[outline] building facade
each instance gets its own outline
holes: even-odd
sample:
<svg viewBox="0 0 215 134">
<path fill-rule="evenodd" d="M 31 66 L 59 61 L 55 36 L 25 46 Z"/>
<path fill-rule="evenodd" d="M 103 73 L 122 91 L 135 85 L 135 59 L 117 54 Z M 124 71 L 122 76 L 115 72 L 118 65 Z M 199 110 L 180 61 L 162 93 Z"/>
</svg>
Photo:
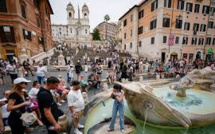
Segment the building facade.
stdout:
<svg viewBox="0 0 215 134">
<path fill-rule="evenodd" d="M 183 21 L 184 21 L 183 38 L 182 42 L 183 48 L 183 58 L 187 59 L 190 62 L 196 59 L 205 59 L 208 61 L 215 59 L 214 55 L 215 49 L 215 2 L 214 0 L 210 0 L 196 1 L 190 0 L 186 2 L 185 13 L 184 12 L 185 15 Z"/>
<path fill-rule="evenodd" d="M 121 23 L 121 28 L 119 28 L 121 33 L 122 45 L 121 49 L 128 51 L 132 53 L 137 53 L 151 60 L 159 59 L 163 62 L 167 62 L 169 59 L 173 60 L 175 59 L 184 58 L 188 61 L 193 61 L 196 57 L 196 51 L 200 50 L 206 46 L 203 45 L 193 45 L 192 38 L 201 42 L 202 38 L 207 38 L 205 34 L 210 35 L 211 39 L 211 45 L 206 47 L 206 49 L 210 48 L 214 50 L 215 46 L 212 41 L 214 38 L 214 29 L 209 29 L 207 33 L 205 32 L 193 32 L 198 25 L 200 31 L 200 25 L 194 24 L 200 20 L 203 25 L 202 29 L 207 28 L 208 24 L 208 17 L 212 14 L 214 13 L 214 4 L 209 2 L 211 1 L 191 0 L 144 0 L 139 4 L 134 6 L 122 16 L 119 20 Z M 209 18 L 214 21 L 212 16 Z M 211 4 L 211 8 L 208 6 Z M 189 58 L 189 54 L 192 58 Z M 214 28 L 214 24 L 210 24 L 213 25 Z"/>
<path fill-rule="evenodd" d="M 115 39 L 117 35 L 117 24 L 113 23 L 109 23 L 104 21 L 103 22 L 99 24 L 96 28 L 99 30 L 101 39 L 105 40 L 106 39 L 108 40 Z"/>
<path fill-rule="evenodd" d="M 59 25 L 53 24 L 52 27 L 52 32 L 53 40 L 57 42 L 58 43 L 63 43 L 67 45 L 76 46 L 80 45 L 81 46 L 90 46 L 92 37 L 90 33 L 89 16 L 89 10 L 87 5 L 85 3 L 82 8 L 82 12 L 80 12 L 79 6 L 78 9 L 78 16 L 79 17 L 75 18 L 75 11 L 73 6 L 70 2 L 67 6 L 66 11 L 67 9 L 67 25 Z"/>
<path fill-rule="evenodd" d="M 25 48 L 28 56 L 31 57 L 45 51 L 48 51 L 54 47 L 53 44 L 51 30 L 51 24 L 50 15 L 53 14 L 52 8 L 48 0 L 0 0 L 0 40 L 1 58 L 6 59 L 10 59 L 14 56 L 19 57 L 23 48 Z"/>
</svg>

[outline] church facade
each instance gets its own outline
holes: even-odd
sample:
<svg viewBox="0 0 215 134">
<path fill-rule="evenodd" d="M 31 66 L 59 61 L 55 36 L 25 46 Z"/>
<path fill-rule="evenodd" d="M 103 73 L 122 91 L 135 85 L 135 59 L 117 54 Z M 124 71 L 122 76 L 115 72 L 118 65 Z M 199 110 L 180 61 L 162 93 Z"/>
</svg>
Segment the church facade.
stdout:
<svg viewBox="0 0 215 134">
<path fill-rule="evenodd" d="M 89 9 L 87 5 L 85 3 L 82 7 L 81 13 L 79 7 L 78 8 L 78 16 L 79 17 L 75 18 L 75 10 L 72 4 L 70 2 L 67 6 L 66 11 L 67 9 L 67 24 L 65 25 L 57 24 L 59 25 L 53 24 L 52 27 L 52 32 L 53 40 L 57 43 L 55 44 L 60 44 L 71 45 L 72 47 L 81 46 L 86 46 L 91 47 L 91 43 L 92 37 L 90 33 L 89 14 Z"/>
</svg>

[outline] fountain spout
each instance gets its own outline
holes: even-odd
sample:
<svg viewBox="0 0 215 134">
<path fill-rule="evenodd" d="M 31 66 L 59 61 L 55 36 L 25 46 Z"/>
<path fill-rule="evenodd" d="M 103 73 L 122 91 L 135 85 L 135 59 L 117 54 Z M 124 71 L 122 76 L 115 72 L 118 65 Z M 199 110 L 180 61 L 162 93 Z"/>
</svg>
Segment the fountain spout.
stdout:
<svg viewBox="0 0 215 134">
<path fill-rule="evenodd" d="M 186 90 L 189 88 L 187 88 L 180 83 L 175 83 L 171 85 L 170 84 L 170 89 L 176 90 L 177 91 L 176 96 L 182 98 L 186 98 L 187 94 L 186 96 Z"/>
</svg>

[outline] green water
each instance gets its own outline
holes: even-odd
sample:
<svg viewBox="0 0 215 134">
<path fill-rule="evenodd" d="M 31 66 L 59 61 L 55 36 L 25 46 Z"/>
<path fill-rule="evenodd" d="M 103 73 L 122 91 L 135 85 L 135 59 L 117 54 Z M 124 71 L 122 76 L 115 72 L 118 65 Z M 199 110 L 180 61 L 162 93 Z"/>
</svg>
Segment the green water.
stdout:
<svg viewBox="0 0 215 134">
<path fill-rule="evenodd" d="M 143 129 L 144 123 L 143 121 L 139 120 L 133 115 L 129 109 L 127 104 L 125 100 L 125 116 L 132 120 L 135 124 L 136 126 L 136 130 L 131 134 L 185 134 L 215 134 L 215 124 L 199 128 L 190 128 L 186 133 L 186 129 L 183 128 L 159 126 L 147 123 L 145 129 Z M 88 130 L 97 124 L 101 122 L 106 118 L 110 118 L 111 116 L 113 101 L 114 100 L 110 99 L 105 102 L 105 106 L 101 103 L 92 110 L 89 114 L 85 123 L 85 126 L 84 133 L 87 134 Z"/>
</svg>

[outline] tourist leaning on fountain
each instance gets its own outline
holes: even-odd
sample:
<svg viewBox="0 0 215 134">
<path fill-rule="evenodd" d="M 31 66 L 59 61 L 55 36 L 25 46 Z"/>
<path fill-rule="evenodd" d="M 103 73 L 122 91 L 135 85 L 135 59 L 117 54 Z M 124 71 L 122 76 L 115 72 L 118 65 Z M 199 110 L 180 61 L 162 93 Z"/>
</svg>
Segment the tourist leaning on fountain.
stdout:
<svg viewBox="0 0 215 134">
<path fill-rule="evenodd" d="M 120 125 L 120 129 L 122 133 L 126 132 L 124 130 L 124 91 L 123 91 L 121 86 L 116 84 L 116 85 L 113 86 L 113 91 L 111 95 L 109 96 L 115 100 L 113 106 L 112 113 L 112 117 L 110 125 L 108 129 L 109 133 L 111 131 L 114 131 L 115 122 L 116 122 L 117 113 L 119 110 Z"/>
<path fill-rule="evenodd" d="M 82 116 L 85 105 L 83 97 L 80 90 L 80 82 L 78 81 L 73 81 L 71 89 L 67 97 L 68 102 L 68 106 L 70 110 L 72 117 L 73 122 L 75 130 L 74 131 L 75 134 L 81 134 L 83 133 L 79 131 L 78 128 L 84 128 L 84 126 L 80 124 L 79 123 L 80 117 Z"/>
</svg>

